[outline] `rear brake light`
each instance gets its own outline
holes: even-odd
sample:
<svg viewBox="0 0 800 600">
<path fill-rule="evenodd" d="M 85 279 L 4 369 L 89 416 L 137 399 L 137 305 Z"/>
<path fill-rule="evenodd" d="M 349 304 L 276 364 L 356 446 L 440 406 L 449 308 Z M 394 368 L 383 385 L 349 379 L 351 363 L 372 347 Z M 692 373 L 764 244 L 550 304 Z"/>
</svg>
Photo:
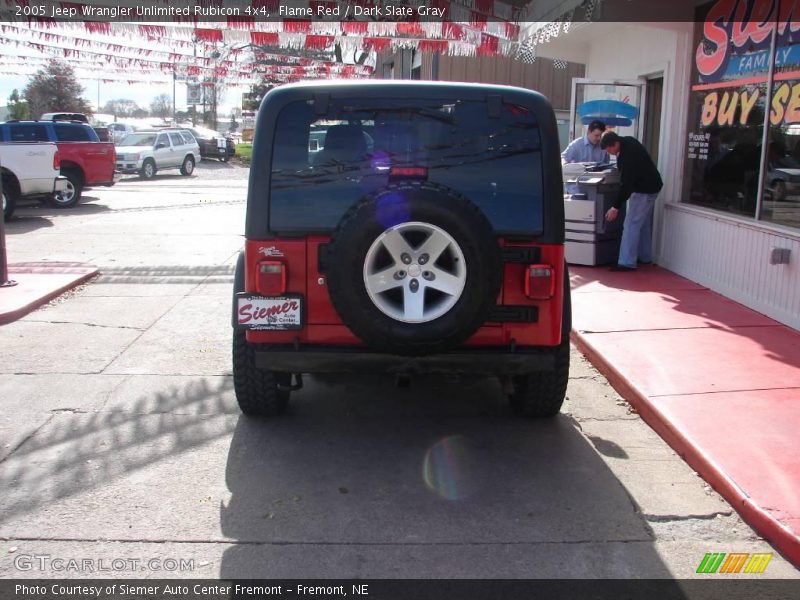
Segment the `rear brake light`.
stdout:
<svg viewBox="0 0 800 600">
<path fill-rule="evenodd" d="M 526 269 L 525 280 L 525 294 L 528 298 L 536 300 L 546 300 L 552 298 L 555 292 L 555 274 L 552 266 L 544 264 L 535 264 L 530 266 Z"/>
<path fill-rule="evenodd" d="M 279 296 L 284 294 L 286 290 L 286 267 L 282 262 L 276 261 L 260 261 L 257 266 L 257 277 L 256 286 L 258 293 L 264 296 Z"/>
<path fill-rule="evenodd" d="M 427 178 L 427 168 L 421 167 L 391 167 L 388 175 L 392 178 L 425 179 Z"/>
<path fill-rule="evenodd" d="M 56 170 L 60 170 L 60 158 L 59 153 L 57 150 L 54 154 L 53 159 L 53 169 Z"/>
</svg>

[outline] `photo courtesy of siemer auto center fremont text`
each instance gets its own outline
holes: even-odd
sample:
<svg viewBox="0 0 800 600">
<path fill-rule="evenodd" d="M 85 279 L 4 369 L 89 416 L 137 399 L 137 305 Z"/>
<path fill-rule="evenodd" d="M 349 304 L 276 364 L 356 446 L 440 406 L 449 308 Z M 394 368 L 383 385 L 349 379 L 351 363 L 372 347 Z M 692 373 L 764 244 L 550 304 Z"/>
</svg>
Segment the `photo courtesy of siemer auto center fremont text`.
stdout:
<svg viewBox="0 0 800 600">
<path fill-rule="evenodd" d="M 0 600 L 227 600 L 364 597 L 373 600 L 795 599 L 800 596 L 800 64 L 800 1 L 778 0 L 5 0 L 0 12 Z"/>
</svg>

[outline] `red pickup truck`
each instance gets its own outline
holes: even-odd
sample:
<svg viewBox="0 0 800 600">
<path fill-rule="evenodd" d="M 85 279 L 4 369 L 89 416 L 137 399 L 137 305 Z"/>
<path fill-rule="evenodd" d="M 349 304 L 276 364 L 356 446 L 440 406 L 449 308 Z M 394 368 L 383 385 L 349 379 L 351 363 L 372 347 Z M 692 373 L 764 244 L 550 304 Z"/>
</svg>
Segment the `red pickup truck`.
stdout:
<svg viewBox="0 0 800 600">
<path fill-rule="evenodd" d="M 88 124 L 75 121 L 10 121 L 0 124 L 0 141 L 9 142 L 56 142 L 61 160 L 61 174 L 68 179 L 67 190 L 54 193 L 51 200 L 53 205 L 59 208 L 67 208 L 78 204 L 84 188 L 95 186 L 112 186 L 116 181 L 115 175 L 116 155 L 114 144 L 110 142 L 100 142 L 96 132 Z"/>
</svg>

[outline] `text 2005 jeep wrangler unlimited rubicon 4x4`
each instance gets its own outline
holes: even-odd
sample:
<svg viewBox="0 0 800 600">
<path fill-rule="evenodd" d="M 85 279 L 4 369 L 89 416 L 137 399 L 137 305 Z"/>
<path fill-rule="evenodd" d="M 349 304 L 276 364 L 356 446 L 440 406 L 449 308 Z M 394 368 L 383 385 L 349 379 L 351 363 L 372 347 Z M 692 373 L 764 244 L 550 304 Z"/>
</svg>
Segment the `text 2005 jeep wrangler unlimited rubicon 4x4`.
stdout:
<svg viewBox="0 0 800 600">
<path fill-rule="evenodd" d="M 236 396 L 241 410 L 248 415 L 277 415 L 285 410 L 291 391 L 302 384 L 301 373 L 384 372 L 405 375 L 430 372 L 484 374 L 500 377 L 516 413 L 541 418 L 557 414 L 564 400 L 569 368 L 570 294 L 564 256 L 563 196 L 558 137 L 552 108 L 541 94 L 513 87 L 442 83 L 381 81 L 308 83 L 282 86 L 269 92 L 262 103 L 256 127 L 248 191 L 245 246 L 236 266 L 233 305 L 233 371 Z"/>
</svg>

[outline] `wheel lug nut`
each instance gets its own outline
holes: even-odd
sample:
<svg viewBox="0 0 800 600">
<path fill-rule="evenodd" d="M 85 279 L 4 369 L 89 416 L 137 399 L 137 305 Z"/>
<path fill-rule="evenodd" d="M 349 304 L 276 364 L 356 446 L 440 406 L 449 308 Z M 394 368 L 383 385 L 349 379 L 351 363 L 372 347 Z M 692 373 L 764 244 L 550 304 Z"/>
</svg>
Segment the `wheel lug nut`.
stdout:
<svg viewBox="0 0 800 600">
<path fill-rule="evenodd" d="M 424 265 L 428 262 L 430 257 L 426 252 L 425 254 L 423 254 L 419 257 L 418 262 L 420 265 Z"/>
<path fill-rule="evenodd" d="M 399 270 L 401 271 L 397 271 L 394 275 L 395 280 L 400 280 L 406 277 L 406 272 L 403 270 Z"/>
<path fill-rule="evenodd" d="M 429 281 L 435 280 L 435 276 L 432 272 L 428 271 L 424 271 L 422 274 L 423 278 Z"/>
<path fill-rule="evenodd" d="M 411 292 L 415 293 L 418 291 L 419 287 L 419 283 L 417 279 L 413 278 L 410 282 L 409 287 Z"/>
<path fill-rule="evenodd" d="M 409 264 L 413 261 L 411 257 L 408 253 L 404 253 L 401 255 L 401 259 L 404 264 Z"/>
</svg>

